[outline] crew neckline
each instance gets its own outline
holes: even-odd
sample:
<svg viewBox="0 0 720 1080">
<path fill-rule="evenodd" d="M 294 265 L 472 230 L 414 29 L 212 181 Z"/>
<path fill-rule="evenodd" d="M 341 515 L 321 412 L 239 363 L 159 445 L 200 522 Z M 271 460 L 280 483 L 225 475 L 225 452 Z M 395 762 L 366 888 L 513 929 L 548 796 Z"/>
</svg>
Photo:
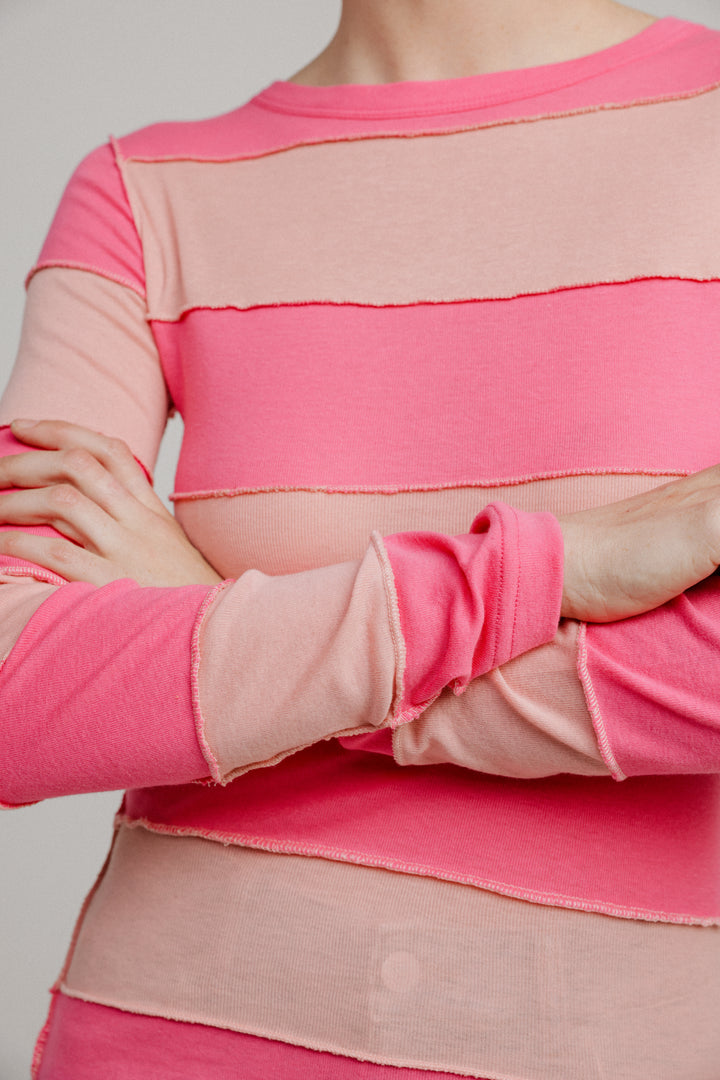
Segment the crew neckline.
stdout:
<svg viewBox="0 0 720 1080">
<path fill-rule="evenodd" d="M 536 66 L 437 80 L 417 80 L 372 84 L 355 83 L 318 86 L 299 84 L 286 80 L 274 81 L 260 92 L 253 101 L 274 111 L 313 116 L 382 118 L 465 111 L 537 95 L 582 81 L 663 49 L 683 37 L 708 28 L 670 15 L 658 19 L 623 41 L 581 57 Z"/>
</svg>

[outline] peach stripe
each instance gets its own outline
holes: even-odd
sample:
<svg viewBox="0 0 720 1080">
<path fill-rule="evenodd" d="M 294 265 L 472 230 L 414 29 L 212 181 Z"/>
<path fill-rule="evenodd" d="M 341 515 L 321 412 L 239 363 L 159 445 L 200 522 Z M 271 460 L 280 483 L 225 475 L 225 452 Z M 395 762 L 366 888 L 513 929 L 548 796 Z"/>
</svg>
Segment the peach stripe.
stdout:
<svg viewBox="0 0 720 1080">
<path fill-rule="evenodd" d="M 720 1031 L 714 1014 L 720 990 L 720 929 L 659 925 L 536 905 L 448 882 L 299 856 L 279 856 L 191 838 L 174 838 L 121 827 L 107 872 L 87 910 L 61 990 L 69 995 L 146 1014 L 219 1026 L 386 1064 L 453 1070 L 469 1076 L 524 1076 L 539 1080 L 567 1080 L 568 1076 L 621 1076 L 626 1080 L 666 1080 L 711 1075 L 720 1057 Z M 556 1031 L 561 1046 L 547 1036 Z"/>
<path fill-rule="evenodd" d="M 201 745 L 217 768 L 214 774 L 223 784 L 259 766 L 269 766 L 319 741 L 355 731 L 372 732 L 390 719 L 401 700 L 393 682 L 402 680 L 398 615 L 389 609 L 386 573 L 375 546 L 370 545 L 364 558 L 318 569 L 315 573 L 275 577 L 250 571 L 216 597 L 199 626 L 196 680 Z"/>
<path fill-rule="evenodd" d="M 166 1075 L 170 1062 L 182 1062 L 186 1077 L 196 1080 L 240 1080 L 238 1068 L 242 1062 L 242 1080 L 267 1080 L 275 1077 L 290 1080 L 428 1080 L 427 1071 L 386 1066 L 345 1056 L 315 1051 L 305 1047 L 216 1027 L 183 1022 L 130 1012 L 89 1002 L 57 992 L 53 996 L 47 1032 L 38 1046 L 34 1080 L 69 1077 L 73 1080 L 97 1080 L 97 1064 L 102 1060 L 106 1075 L 115 1080 L 156 1080 Z M 432 1080 L 457 1080 L 458 1073 L 432 1071 Z"/>
<path fill-rule="evenodd" d="M 125 440 L 147 469 L 153 469 L 170 407 L 168 394 L 143 299 L 134 290 L 84 269 L 53 267 L 39 270 L 30 282 L 18 356 L 0 406 L 0 425 L 24 415 L 63 419 Z"/>
<path fill-rule="evenodd" d="M 497 500 L 527 511 L 543 510 L 560 515 L 617 501 L 677 478 L 673 475 L 594 474 L 537 480 L 529 483 L 484 487 L 464 486 L 422 491 L 399 491 L 389 494 L 359 492 L 329 494 L 323 491 L 262 491 L 228 497 L 223 496 L 175 502 L 175 515 L 189 537 L 222 576 L 233 577 L 252 567 L 269 574 L 286 574 L 361 557 L 366 549 L 368 537 L 373 530 L 385 535 L 408 530 L 429 530 L 456 535 L 466 532 L 479 510 Z"/>
<path fill-rule="evenodd" d="M 190 308 L 321 302 L 390 305 L 515 297 L 570 287 L 655 277 L 714 281 L 720 274 L 720 254 L 704 213 L 720 186 L 720 160 L 715 152 L 720 94 L 717 90 L 640 109 L 604 110 L 534 123 L 442 135 L 441 155 L 435 137 L 367 139 L 304 147 L 257 159 L 226 163 L 123 163 L 126 186 L 143 242 L 150 313 L 156 320 L 174 320 Z M 613 205 L 612 226 L 597 206 Z M 577 146 L 592 147 L 592 153 L 578 155 Z"/>
</svg>

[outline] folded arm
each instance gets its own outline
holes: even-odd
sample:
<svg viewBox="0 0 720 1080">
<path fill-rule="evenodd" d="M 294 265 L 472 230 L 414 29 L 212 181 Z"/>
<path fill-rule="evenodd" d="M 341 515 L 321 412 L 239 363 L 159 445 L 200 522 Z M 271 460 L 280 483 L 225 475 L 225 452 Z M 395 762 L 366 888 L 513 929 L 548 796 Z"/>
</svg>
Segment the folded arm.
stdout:
<svg viewBox="0 0 720 1080">
<path fill-rule="evenodd" d="M 419 714 L 447 685 L 466 686 L 476 675 L 553 636 L 559 616 L 562 588 L 562 538 L 556 518 L 545 514 L 521 514 L 500 503 L 484 509 L 466 535 L 453 537 L 430 533 L 402 533 L 384 539 L 374 535 L 361 559 L 276 578 L 253 570 L 215 586 L 201 581 L 169 586 L 138 582 L 136 570 L 101 584 L 72 577 L 72 563 L 58 553 L 73 533 L 52 528 L 73 515 L 55 504 L 47 522 L 27 527 L 31 542 L 52 538 L 54 555 L 36 563 L 21 537 L 2 544 L 0 606 L 5 659 L 0 670 L 0 800 L 14 806 L 54 795 L 205 780 L 224 782 L 246 769 L 269 764 L 319 739 L 401 723 Z M 124 441 L 137 459 L 151 470 L 168 411 L 167 393 L 141 298 L 132 288 L 86 269 L 46 266 L 30 282 L 23 340 L 13 376 L 0 408 L 0 420 L 53 415 Z M 28 491 L 5 494 L 9 529 L 16 533 L 19 498 Z M 46 453 L 16 442 L 6 429 L 4 452 Z M 42 521 L 36 492 L 32 520 Z M 80 528 L 73 542 L 88 543 Z M 103 317 L 109 306 L 121 319 Z"/>
<path fill-rule="evenodd" d="M 473 681 L 460 699 L 448 689 L 410 726 L 344 741 L 347 746 L 391 754 L 400 765 L 425 765 L 445 762 L 499 775 L 532 778 L 557 774 L 610 775 L 618 780 L 637 775 L 718 773 L 720 762 L 720 579 L 712 572 L 720 559 L 718 547 L 717 468 L 712 468 L 627 500 L 578 515 L 561 520 L 566 534 L 589 525 L 590 531 L 582 542 L 566 544 L 566 576 L 569 550 L 588 562 L 606 547 L 608 567 L 629 568 L 634 549 L 641 557 L 634 574 L 633 602 L 642 590 L 663 590 L 667 568 L 702 574 L 705 579 L 669 599 L 655 592 L 653 610 L 611 621 L 563 619 L 554 640 Z M 635 550 L 630 531 L 646 535 Z"/>
<path fill-rule="evenodd" d="M 572 577 L 562 580 L 563 539 L 557 519 L 496 504 L 481 512 L 466 536 L 408 533 L 370 540 L 363 559 L 273 579 L 254 570 L 216 586 L 191 581 L 183 585 L 140 584 L 131 573 L 100 585 L 68 577 L 7 549 L 0 559 L 3 664 L 0 673 L 2 783 L 0 797 L 10 805 L 77 791 L 230 778 L 248 768 L 269 764 L 316 740 L 356 732 L 375 739 L 379 728 L 394 729 L 398 761 L 449 760 L 511 775 L 546 775 L 522 732 L 509 733 L 507 715 L 523 716 L 516 674 L 553 655 L 549 670 L 563 672 L 541 685 L 562 686 L 579 720 L 548 736 L 588 772 L 598 765 L 575 683 L 567 679 L 568 642 L 555 637 L 562 603 L 568 615 L 580 611 L 588 522 L 569 522 Z M 29 286 L 28 305 L 18 361 L 0 407 L 0 423 L 22 416 L 59 417 L 124 442 L 147 470 L 152 468 L 171 403 L 145 309 L 140 245 L 111 151 L 106 147 L 87 158 L 71 181 Z M 673 529 L 670 562 L 680 576 L 651 574 L 648 607 L 654 607 L 712 572 L 713 564 L 686 567 L 683 522 L 693 535 L 694 512 L 679 514 L 669 499 Z M 617 618 L 628 590 L 611 575 L 596 618 Z M 594 548 L 599 566 L 622 567 L 643 581 L 631 560 L 614 558 L 604 541 Z M 631 528 L 641 566 L 647 544 L 645 502 Z M 537 678 L 525 681 L 524 701 L 542 705 Z M 592 539 L 618 535 L 602 521 L 588 523 Z M 494 703 L 505 702 L 495 721 L 487 709 L 488 691 Z M 699 482 L 688 505 L 697 507 L 704 483 Z M 507 662 L 526 656 L 511 675 Z M 468 706 L 477 696 L 481 721 Z M 590 601 L 599 591 L 590 573 Z"/>
</svg>

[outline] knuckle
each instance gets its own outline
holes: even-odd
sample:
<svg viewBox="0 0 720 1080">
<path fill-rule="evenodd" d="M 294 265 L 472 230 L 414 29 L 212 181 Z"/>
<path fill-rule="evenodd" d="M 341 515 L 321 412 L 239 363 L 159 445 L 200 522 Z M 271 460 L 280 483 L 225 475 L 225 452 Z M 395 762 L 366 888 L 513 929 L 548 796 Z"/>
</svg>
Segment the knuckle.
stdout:
<svg viewBox="0 0 720 1080">
<path fill-rule="evenodd" d="M 72 476 L 83 473 L 97 466 L 97 462 L 95 458 L 89 451 L 84 448 L 74 447 L 64 452 L 63 464 L 66 475 Z"/>
<path fill-rule="evenodd" d="M 133 457 L 129 447 L 125 441 L 119 438 L 112 437 L 106 439 L 107 451 L 112 459 L 120 462 L 124 462 Z"/>
<path fill-rule="evenodd" d="M 4 552 L 11 555 L 16 553 L 22 544 L 23 535 L 15 531 L 10 532 L 3 530 L 0 534 L 0 544 Z"/>
<path fill-rule="evenodd" d="M 59 508 L 63 508 L 77 505 L 80 500 L 81 496 L 77 489 L 72 484 L 66 483 L 54 485 L 49 489 L 49 497 L 53 506 Z"/>
<path fill-rule="evenodd" d="M 52 539 L 49 544 L 48 549 L 50 560 L 55 564 L 59 563 L 67 565 L 72 564 L 75 554 L 75 548 L 73 544 L 67 540 L 57 539 Z"/>
</svg>

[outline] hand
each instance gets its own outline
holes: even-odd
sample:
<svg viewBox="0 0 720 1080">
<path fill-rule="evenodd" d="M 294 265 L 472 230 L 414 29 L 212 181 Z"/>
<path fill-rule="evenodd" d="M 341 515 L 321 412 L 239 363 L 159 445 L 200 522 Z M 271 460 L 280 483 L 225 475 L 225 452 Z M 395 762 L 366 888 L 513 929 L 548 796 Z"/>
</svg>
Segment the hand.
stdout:
<svg viewBox="0 0 720 1080">
<path fill-rule="evenodd" d="M 178 523 L 162 504 L 127 445 L 122 440 L 109 438 L 84 427 L 61 421 L 45 420 L 24 428 L 17 420 L 10 426 L 16 439 L 41 449 L 0 458 L 0 489 L 15 487 L 25 490 L 0 491 L 0 522 L 21 525 L 52 525 L 65 539 L 12 531 L 0 532 L 0 553 L 22 558 L 59 574 L 68 581 L 83 581 L 99 586 L 121 578 L 131 578 L 141 585 L 170 586 L 219 583 L 222 579 L 191 544 Z"/>
<path fill-rule="evenodd" d="M 714 573 L 720 563 L 720 466 L 715 466 L 625 500 L 559 518 L 565 542 L 565 574 L 562 613 L 564 617 L 593 622 L 615 621 L 656 608 Z"/>
</svg>

